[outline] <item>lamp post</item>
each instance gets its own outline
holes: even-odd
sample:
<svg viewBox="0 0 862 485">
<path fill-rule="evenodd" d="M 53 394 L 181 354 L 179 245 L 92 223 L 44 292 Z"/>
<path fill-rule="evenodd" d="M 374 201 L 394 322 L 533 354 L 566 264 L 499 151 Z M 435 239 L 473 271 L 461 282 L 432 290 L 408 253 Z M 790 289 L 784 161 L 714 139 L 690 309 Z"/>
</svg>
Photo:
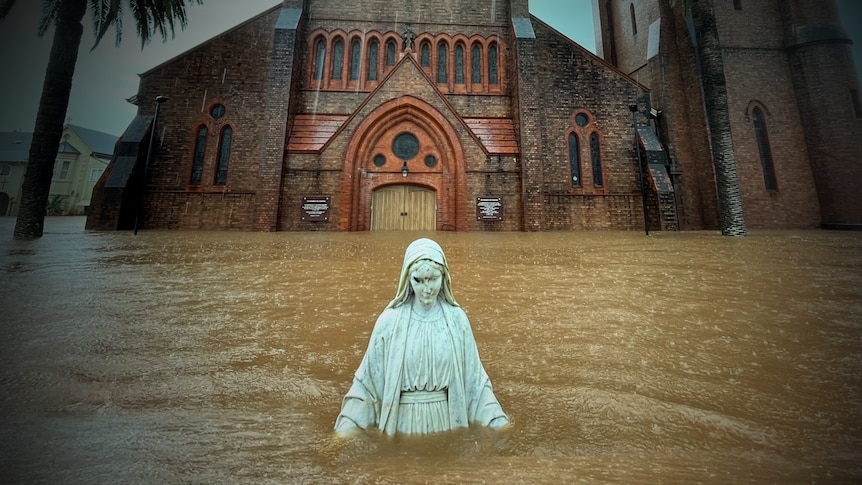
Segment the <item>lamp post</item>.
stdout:
<svg viewBox="0 0 862 485">
<path fill-rule="evenodd" d="M 637 154 L 637 163 L 639 171 L 640 187 L 642 198 L 642 202 L 644 217 L 644 229 L 647 236 L 649 235 L 649 218 L 647 206 L 647 201 L 645 183 L 645 179 L 638 139 L 636 119 L 638 108 L 636 102 L 628 105 L 629 108 L 632 114 L 632 125 L 634 137 L 634 148 Z"/>
<path fill-rule="evenodd" d="M 143 179 L 141 185 L 141 195 L 138 206 L 136 211 L 133 229 L 133 234 L 136 235 L 138 231 L 138 226 L 144 200 L 144 191 L 146 186 L 150 161 L 152 155 L 157 127 L 158 118 L 161 104 L 169 99 L 167 96 L 160 95 L 155 98 L 156 104 L 154 116 L 150 134 L 148 148 L 144 166 Z"/>
</svg>

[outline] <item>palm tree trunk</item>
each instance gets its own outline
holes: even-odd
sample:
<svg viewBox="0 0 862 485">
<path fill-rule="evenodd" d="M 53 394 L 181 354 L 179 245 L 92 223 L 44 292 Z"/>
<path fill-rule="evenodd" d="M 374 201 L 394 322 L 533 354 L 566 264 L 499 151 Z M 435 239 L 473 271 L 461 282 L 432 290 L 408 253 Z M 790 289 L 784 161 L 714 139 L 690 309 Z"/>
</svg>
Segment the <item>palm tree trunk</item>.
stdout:
<svg viewBox="0 0 862 485">
<path fill-rule="evenodd" d="M 713 0 L 692 0 L 691 9 L 694 31 L 690 33 L 695 44 L 698 56 L 706 115 L 708 123 L 716 181 L 721 231 L 723 235 L 740 236 L 747 234 L 743 213 L 742 198 L 737 174 L 729 112 L 728 96 L 721 49 L 715 20 Z"/>
<path fill-rule="evenodd" d="M 42 236 L 53 170 L 61 138 L 72 85 L 73 76 L 83 32 L 82 19 L 86 11 L 87 0 L 62 0 L 57 19 L 49 61 L 46 71 L 29 155 L 29 159 L 22 186 L 22 198 L 14 231 L 14 239 L 30 239 Z"/>
</svg>

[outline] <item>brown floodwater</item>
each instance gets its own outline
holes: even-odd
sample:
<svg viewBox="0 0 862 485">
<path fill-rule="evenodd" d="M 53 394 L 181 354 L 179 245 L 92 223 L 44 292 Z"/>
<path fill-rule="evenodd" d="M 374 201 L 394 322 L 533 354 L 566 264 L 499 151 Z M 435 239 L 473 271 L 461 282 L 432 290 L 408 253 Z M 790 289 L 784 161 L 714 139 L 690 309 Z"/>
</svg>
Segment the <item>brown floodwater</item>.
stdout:
<svg viewBox="0 0 862 485">
<path fill-rule="evenodd" d="M 143 231 L 110 233 L 85 233 L 83 218 L 49 218 L 43 238 L 30 242 L 12 241 L 13 219 L 0 220 L 0 479 L 5 483 L 534 483 L 587 482 L 646 483 L 843 483 L 862 481 L 862 232 L 753 232 L 745 238 L 722 237 L 716 232 L 641 233 L 637 232 L 436 233 L 450 262 L 455 296 L 470 317 L 482 360 L 513 426 L 501 432 L 474 429 L 431 436 L 386 438 L 372 433 L 341 440 L 332 434 L 333 423 L 367 343 L 376 316 L 395 293 L 403 252 L 416 233 L 268 233 Z"/>
</svg>

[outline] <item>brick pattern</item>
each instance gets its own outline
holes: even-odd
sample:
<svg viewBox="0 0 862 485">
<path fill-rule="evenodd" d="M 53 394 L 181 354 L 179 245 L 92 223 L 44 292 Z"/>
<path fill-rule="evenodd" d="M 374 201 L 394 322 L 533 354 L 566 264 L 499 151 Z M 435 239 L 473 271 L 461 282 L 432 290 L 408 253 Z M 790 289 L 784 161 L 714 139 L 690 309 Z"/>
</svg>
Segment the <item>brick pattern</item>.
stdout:
<svg viewBox="0 0 862 485">
<path fill-rule="evenodd" d="M 156 148 L 151 164 L 152 177 L 145 194 L 144 227 L 255 230 L 368 230 L 373 190 L 388 184 L 414 183 L 437 191 L 439 230 L 497 230 L 642 229 L 643 219 L 629 103 L 636 102 L 641 113 L 651 106 L 663 110 L 657 125 L 677 167 L 675 195 L 649 193 L 648 208 L 654 229 L 671 229 L 670 208 L 674 206 L 681 229 L 717 229 L 718 205 L 709 136 L 691 42 L 679 8 L 671 9 L 664 0 L 602 2 L 598 15 L 615 23 L 600 49 L 608 55 L 612 38 L 620 68 L 608 64 L 533 18 L 535 39 L 514 39 L 511 18 L 529 16 L 526 0 L 475 2 L 443 0 L 418 6 L 410 0 L 286 1 L 284 8 L 308 8 L 297 30 L 276 30 L 279 6 L 141 75 L 139 114 L 152 114 L 157 94 L 171 98 L 161 106 Z M 800 0 L 788 2 L 746 2 L 742 14 L 730 2 L 714 1 L 728 86 L 728 105 L 746 222 L 752 228 L 810 228 L 824 221 L 862 221 L 856 189 L 862 176 L 858 165 L 862 124 L 854 114 L 848 91 L 857 85 L 846 43 L 822 43 L 784 53 L 784 38 L 807 21 L 827 27 L 835 19 L 831 1 L 820 11 Z M 461 90 L 439 85 L 411 54 L 399 49 L 396 65 L 380 72 L 379 81 L 362 89 L 320 89 L 311 82 L 311 32 L 378 32 L 398 39 L 407 26 L 430 39 L 499 39 L 501 90 Z M 402 178 L 398 159 L 378 168 L 370 162 L 378 152 L 392 159 L 390 139 L 406 126 L 420 135 L 425 150 L 438 156 L 439 166 L 427 169 L 419 159 L 410 161 L 410 177 Z M 766 192 L 749 110 L 755 104 L 764 110 L 780 191 Z M 517 144 L 503 150 L 485 145 L 464 120 L 510 119 Z M 213 185 L 219 130 L 227 123 L 234 129 L 227 184 Z M 211 128 L 201 186 L 189 186 L 196 131 L 202 124 Z M 329 222 L 301 222 L 302 197 L 329 194 L 331 201 Z M 581 138 L 583 187 L 572 189 L 567 137 L 574 129 Z M 503 221 L 476 221 L 476 197 L 502 197 Z M 290 145 L 317 115 L 337 121 L 310 145 Z M 588 134 L 600 136 L 603 187 L 592 187 Z M 644 55 L 650 24 L 661 17 L 660 54 L 647 62 Z M 216 103 L 224 104 L 228 112 L 221 122 L 210 118 L 207 110 Z M 576 112 L 589 115 L 589 129 L 577 131 L 572 121 Z M 631 32 L 631 6 L 635 7 L 637 33 Z"/>
<path fill-rule="evenodd" d="M 854 67 L 850 43 L 839 28 L 837 12 L 833 2 L 812 2 L 796 1 L 789 5 L 781 4 L 782 13 L 792 16 L 792 23 L 785 25 L 785 38 L 794 38 L 794 44 L 789 50 L 789 68 L 799 104 L 799 110 L 814 181 L 819 200 L 822 225 L 847 224 L 862 225 L 862 199 L 859 195 L 862 182 L 862 118 L 856 116 L 850 90 L 858 90 L 858 81 Z M 824 31 L 830 35 L 823 36 Z"/>
<path fill-rule="evenodd" d="M 538 211 L 529 206 L 530 201 L 525 199 L 525 225 L 533 224 L 534 229 L 637 229 L 641 224 L 642 207 L 633 147 L 633 131 L 628 103 L 644 99 L 648 96 L 643 88 L 576 44 L 558 35 L 547 25 L 534 19 L 533 24 L 536 35 L 535 72 L 518 78 L 518 96 L 531 95 L 535 98 L 519 104 L 537 107 L 526 111 L 535 113 L 531 122 L 520 119 L 523 177 L 536 185 L 529 189 L 539 191 Z M 582 189 L 572 189 L 567 136 L 573 129 L 580 135 Z M 590 145 L 590 133 L 596 133 L 599 137 L 603 184 L 600 189 L 593 186 Z M 530 157 L 538 162 L 539 178 L 527 174 L 530 168 L 525 142 L 535 147 Z M 573 121 L 577 113 L 585 113 L 590 123 L 582 130 Z M 522 79 L 532 79 L 525 88 Z M 543 209 L 543 223 L 537 220 Z"/>
<path fill-rule="evenodd" d="M 268 130 L 263 114 L 267 106 L 268 74 L 272 51 L 274 26 L 280 9 L 273 9 L 141 75 L 138 96 L 140 100 L 139 114 L 153 114 L 155 106 L 153 101 L 157 95 L 169 96 L 169 100 L 161 105 L 155 150 L 150 165 L 152 175 L 145 195 L 144 228 L 218 228 L 259 229 L 253 222 L 257 216 L 248 204 L 259 205 L 257 198 L 262 147 Z M 211 176 L 204 176 L 199 187 L 189 187 L 197 127 L 207 118 L 208 108 L 216 101 L 225 104 L 233 130 L 227 185 L 213 186 Z M 211 174 L 216 161 L 218 131 L 210 132 L 210 144 L 207 148 L 204 171 Z M 283 148 L 284 136 L 277 143 L 279 153 Z M 277 200 L 272 200 L 269 206 L 277 208 Z M 237 206 L 237 198 L 245 201 Z"/>
<path fill-rule="evenodd" d="M 862 168 L 854 160 L 862 159 L 862 123 L 854 115 L 849 90 L 857 84 L 848 45 L 841 42 L 814 43 L 801 49 L 787 49 L 787 40 L 808 31 L 824 32 L 838 25 L 833 1 L 811 2 L 797 0 L 785 2 L 743 2 L 743 10 L 735 10 L 733 1 L 712 1 L 722 50 L 735 158 L 746 226 L 753 229 L 813 228 L 826 221 L 862 221 L 859 211 L 862 198 L 852 196 L 858 191 Z M 682 170 L 677 189 L 679 219 L 682 229 L 714 229 L 719 227 L 715 173 L 709 149 L 708 134 L 690 37 L 680 8 L 672 9 L 662 0 L 635 2 L 618 0 L 598 12 L 605 26 L 603 52 L 609 57 L 612 39 L 621 69 L 651 88 L 651 104 L 664 112 L 661 121 L 663 140 Z M 766 191 L 750 111 L 756 103 L 768 114 L 766 122 L 779 189 L 775 192 Z M 660 54 L 647 62 L 644 50 L 649 24 L 661 18 Z M 630 5 L 634 5 L 639 32 L 632 35 Z M 615 21 L 614 29 L 607 29 L 608 15 Z"/>
</svg>

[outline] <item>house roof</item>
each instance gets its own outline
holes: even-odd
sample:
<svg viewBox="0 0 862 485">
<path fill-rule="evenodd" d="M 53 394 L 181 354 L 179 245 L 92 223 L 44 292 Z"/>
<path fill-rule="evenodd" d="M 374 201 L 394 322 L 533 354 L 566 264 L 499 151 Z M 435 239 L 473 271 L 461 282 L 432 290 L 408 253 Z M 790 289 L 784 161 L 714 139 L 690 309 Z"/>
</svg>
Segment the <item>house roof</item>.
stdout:
<svg viewBox="0 0 862 485">
<path fill-rule="evenodd" d="M 70 124 L 69 127 L 75 131 L 87 145 L 97 156 L 107 156 L 109 159 L 113 153 L 115 145 L 119 137 L 106 133 L 75 125 Z"/>
<path fill-rule="evenodd" d="M 481 142 L 489 154 L 498 155 L 498 154 L 517 155 L 520 151 L 519 143 L 515 132 L 514 123 L 511 118 L 464 118 L 464 121 L 473 133 Z"/>
<path fill-rule="evenodd" d="M 29 158 L 29 151 L 34 133 L 13 131 L 11 132 L 0 132 L 0 162 L 15 162 L 26 163 Z M 110 160 L 118 137 L 113 135 L 75 125 L 68 125 L 69 129 L 73 130 L 84 142 L 96 158 Z M 68 146 L 61 152 L 68 153 L 76 153 L 78 150 L 64 142 Z"/>
<path fill-rule="evenodd" d="M 344 122 L 348 119 L 349 115 L 304 114 L 299 114 L 294 117 L 294 124 L 286 147 L 288 151 L 302 153 L 313 153 L 321 150 L 328 141 L 337 131 Z"/>
</svg>

